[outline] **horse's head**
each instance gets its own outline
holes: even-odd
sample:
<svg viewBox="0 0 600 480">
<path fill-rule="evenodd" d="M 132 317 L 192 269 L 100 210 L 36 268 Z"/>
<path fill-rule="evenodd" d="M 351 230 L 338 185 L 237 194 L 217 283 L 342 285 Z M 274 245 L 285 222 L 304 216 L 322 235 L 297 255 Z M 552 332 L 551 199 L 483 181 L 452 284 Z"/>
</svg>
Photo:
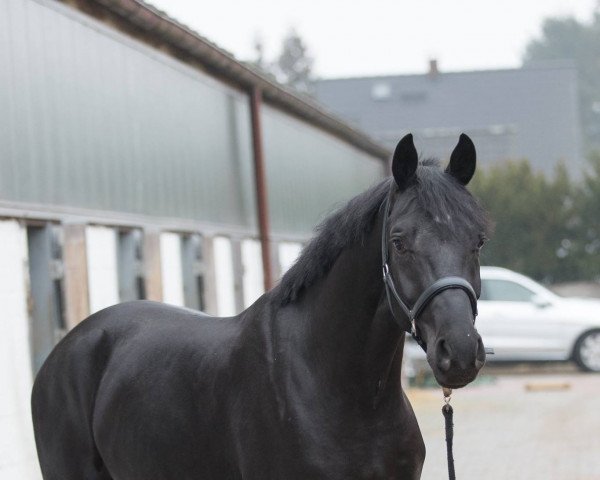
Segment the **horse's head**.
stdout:
<svg viewBox="0 0 600 480">
<path fill-rule="evenodd" d="M 415 304 L 429 287 L 440 279 L 452 285 L 438 289 L 414 320 L 414 329 L 425 345 L 428 361 L 438 382 L 444 387 L 459 388 L 471 382 L 485 362 L 485 350 L 480 336 L 475 329 L 476 301 L 480 293 L 479 253 L 486 238 L 487 222 L 485 213 L 465 187 L 474 174 L 476 159 L 475 147 L 469 137 L 463 134 L 452 154 L 448 168 L 441 170 L 436 161 L 419 162 L 412 135 L 408 135 L 399 142 L 394 154 L 392 168 L 395 183 L 390 193 L 383 247 L 389 271 L 388 293 L 396 319 L 408 320 L 407 329 L 411 328 L 408 310 L 414 310 Z M 448 277 L 459 277 L 457 286 Z M 390 293 L 390 289 L 397 292 L 397 299 Z"/>
</svg>

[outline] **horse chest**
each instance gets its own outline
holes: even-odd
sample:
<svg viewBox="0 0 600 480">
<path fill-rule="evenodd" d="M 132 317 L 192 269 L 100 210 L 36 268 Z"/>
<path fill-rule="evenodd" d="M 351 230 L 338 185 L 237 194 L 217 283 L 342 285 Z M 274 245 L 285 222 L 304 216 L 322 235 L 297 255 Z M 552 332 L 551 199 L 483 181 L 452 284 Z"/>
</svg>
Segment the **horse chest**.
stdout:
<svg viewBox="0 0 600 480">
<path fill-rule="evenodd" d="M 329 479 L 353 479 L 410 480 L 420 478 L 425 452 L 422 438 L 412 410 L 401 411 L 401 424 L 384 414 L 379 418 L 367 418 L 356 415 L 330 415 L 323 411 L 316 409 L 302 415 L 297 412 L 298 417 L 288 416 L 286 429 L 285 440 L 279 444 L 281 458 L 285 458 L 283 478 L 290 479 L 300 478 Z"/>
</svg>

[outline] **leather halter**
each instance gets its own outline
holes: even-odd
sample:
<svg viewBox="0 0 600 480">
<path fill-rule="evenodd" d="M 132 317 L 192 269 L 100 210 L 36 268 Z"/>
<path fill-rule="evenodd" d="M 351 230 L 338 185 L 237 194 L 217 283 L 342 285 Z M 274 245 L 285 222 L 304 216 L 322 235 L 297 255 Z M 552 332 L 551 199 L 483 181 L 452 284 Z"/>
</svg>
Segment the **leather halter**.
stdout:
<svg viewBox="0 0 600 480">
<path fill-rule="evenodd" d="M 401 329 L 411 334 L 416 343 L 426 352 L 427 351 L 426 344 L 418 333 L 416 321 L 436 295 L 448 289 L 459 289 L 464 291 L 467 295 L 471 305 L 473 316 L 473 324 L 477 315 L 477 296 L 473 288 L 469 282 L 463 278 L 455 276 L 444 277 L 436 281 L 427 288 L 419 297 L 411 309 L 403 300 L 402 300 L 395 287 L 388 263 L 389 254 L 388 251 L 388 240 L 387 229 L 390 206 L 390 199 L 391 195 L 388 195 L 385 201 L 384 214 L 382 232 L 382 259 L 383 279 L 385 287 L 388 304 L 394 320 L 399 325 Z M 392 305 L 391 297 L 395 299 L 397 304 L 408 319 L 410 327 L 408 329 L 405 323 L 400 321 L 395 314 Z"/>
</svg>

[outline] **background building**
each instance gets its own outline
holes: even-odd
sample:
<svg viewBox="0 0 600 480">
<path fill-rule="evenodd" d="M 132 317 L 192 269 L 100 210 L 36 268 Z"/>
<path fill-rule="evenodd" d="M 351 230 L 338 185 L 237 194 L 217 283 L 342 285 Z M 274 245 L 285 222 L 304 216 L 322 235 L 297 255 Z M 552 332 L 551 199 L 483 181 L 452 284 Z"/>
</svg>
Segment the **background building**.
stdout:
<svg viewBox="0 0 600 480">
<path fill-rule="evenodd" d="M 0 7 L 0 293 L 2 335 L 0 339 L 0 480 L 39 478 L 30 421 L 29 396 L 33 376 L 55 343 L 85 316 L 116 302 L 145 298 L 198 308 L 213 314 L 232 315 L 252 303 L 293 261 L 318 220 L 335 206 L 384 177 L 389 151 L 326 112 L 317 104 L 278 85 L 180 24 L 137 0 L 5 0 Z"/>
<path fill-rule="evenodd" d="M 575 65 L 563 62 L 518 69 L 462 72 L 439 72 L 436 61 L 431 61 L 428 74 L 334 79 L 317 81 L 314 86 L 316 97 L 333 111 L 393 149 L 399 137 L 410 130 L 415 134 L 416 141 L 426 155 L 447 158 L 461 132 L 469 133 L 477 146 L 479 164 L 486 165 L 508 159 L 528 159 L 536 170 L 552 174 L 557 161 L 568 163 L 570 172 L 578 176 L 584 167 L 577 93 L 577 71 Z"/>
</svg>

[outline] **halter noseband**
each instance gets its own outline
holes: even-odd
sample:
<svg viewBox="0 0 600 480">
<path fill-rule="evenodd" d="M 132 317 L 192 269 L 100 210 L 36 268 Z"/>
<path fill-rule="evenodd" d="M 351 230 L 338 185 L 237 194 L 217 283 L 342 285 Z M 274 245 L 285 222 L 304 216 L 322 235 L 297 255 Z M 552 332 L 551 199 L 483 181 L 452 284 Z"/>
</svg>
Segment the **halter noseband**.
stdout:
<svg viewBox="0 0 600 480">
<path fill-rule="evenodd" d="M 477 315 L 477 296 L 471 284 L 466 280 L 460 277 L 452 276 L 444 277 L 436 281 L 427 288 L 419 297 L 411 309 L 400 297 L 395 287 L 391 273 L 388 264 L 388 252 L 387 229 L 388 219 L 390 208 L 390 196 L 389 194 L 385 202 L 382 232 L 382 259 L 383 279 L 386 291 L 387 300 L 392 316 L 398 325 L 405 331 L 411 334 L 416 343 L 426 352 L 426 344 L 423 339 L 419 336 L 415 322 L 435 296 L 444 291 L 450 289 L 461 289 L 468 295 L 474 317 L 473 324 Z M 410 329 L 395 316 L 392 306 L 391 298 L 395 298 L 396 302 L 408 319 L 410 323 Z"/>
</svg>

